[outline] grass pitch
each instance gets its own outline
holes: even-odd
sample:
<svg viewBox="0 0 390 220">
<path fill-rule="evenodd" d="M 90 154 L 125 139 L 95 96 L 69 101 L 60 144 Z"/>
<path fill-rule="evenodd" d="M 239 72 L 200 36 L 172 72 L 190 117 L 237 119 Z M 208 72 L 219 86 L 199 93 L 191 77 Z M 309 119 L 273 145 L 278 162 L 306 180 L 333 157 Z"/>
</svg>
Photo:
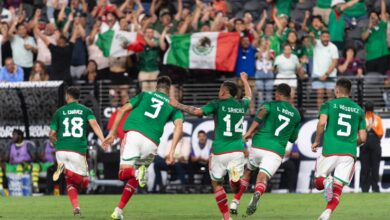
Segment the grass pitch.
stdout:
<svg viewBox="0 0 390 220">
<path fill-rule="evenodd" d="M 212 194 L 194 195 L 135 195 L 130 201 L 125 209 L 124 215 L 125 219 L 147 220 L 208 220 L 221 219 L 216 203 Z M 268 219 L 277 220 L 281 219 L 302 220 L 316 220 L 326 206 L 321 194 L 266 194 L 261 200 L 259 209 L 253 216 L 245 218 L 246 220 L 259 219 Z M 26 219 L 30 220 L 35 219 L 78 219 L 73 217 L 71 205 L 67 196 L 53 197 L 55 196 L 43 196 L 45 197 L 5 198 L 0 197 L 0 219 Z M 343 194 L 338 208 L 332 216 L 332 220 L 364 220 L 368 219 L 373 220 L 389 219 L 388 211 L 390 202 L 390 194 Z M 120 195 L 111 195 L 103 196 L 93 195 L 91 196 L 80 196 L 79 199 L 82 212 L 81 219 L 109 219 L 112 212 L 120 198 Z M 238 216 L 233 216 L 234 220 L 241 219 L 246 210 L 246 206 L 250 200 L 251 194 L 248 193 L 243 196 Z M 233 196 L 229 195 L 229 202 Z"/>
</svg>

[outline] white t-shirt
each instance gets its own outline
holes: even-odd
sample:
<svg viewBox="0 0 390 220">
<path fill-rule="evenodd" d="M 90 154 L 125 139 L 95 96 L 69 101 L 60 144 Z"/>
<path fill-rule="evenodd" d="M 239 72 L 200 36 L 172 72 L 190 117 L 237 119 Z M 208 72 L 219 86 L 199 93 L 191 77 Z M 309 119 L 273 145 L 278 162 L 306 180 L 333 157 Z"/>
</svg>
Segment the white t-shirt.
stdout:
<svg viewBox="0 0 390 220">
<path fill-rule="evenodd" d="M 257 59 L 256 62 L 256 69 L 257 71 L 261 71 L 265 73 L 273 72 L 272 71 L 272 60 L 268 59 L 268 52 L 266 51 L 261 53 L 263 54 L 262 55 L 261 60 Z"/>
<path fill-rule="evenodd" d="M 274 65 L 277 66 L 278 72 L 276 78 L 296 78 L 296 70 L 299 64 L 299 61 L 297 56 L 293 54 L 291 54 L 289 58 L 285 57 L 285 55 L 283 54 L 281 54 L 276 57 Z"/>
<path fill-rule="evenodd" d="M 312 77 L 320 77 L 324 75 L 328 69 L 331 64 L 333 59 L 338 59 L 339 57 L 338 50 L 336 46 L 333 43 L 329 42 L 328 46 L 325 47 L 321 42 L 320 40 L 316 40 L 316 45 L 314 46 L 313 61 L 313 68 Z M 337 72 L 336 67 L 331 74 L 328 76 L 332 77 L 336 77 Z"/>
<path fill-rule="evenodd" d="M 41 61 L 46 65 L 51 65 L 52 59 L 50 51 L 47 45 L 39 38 L 37 38 L 37 60 Z M 47 37 L 51 44 L 56 45 L 56 37 L 54 34 L 50 36 L 44 35 Z"/>
<path fill-rule="evenodd" d="M 15 64 L 22 67 L 29 68 L 33 66 L 33 53 L 31 50 L 27 50 L 24 46 L 25 44 L 29 44 L 36 48 L 37 48 L 35 41 L 31 36 L 28 36 L 24 39 L 17 35 L 14 35 L 11 40 L 11 46 L 13 54 L 13 57 Z"/>
</svg>

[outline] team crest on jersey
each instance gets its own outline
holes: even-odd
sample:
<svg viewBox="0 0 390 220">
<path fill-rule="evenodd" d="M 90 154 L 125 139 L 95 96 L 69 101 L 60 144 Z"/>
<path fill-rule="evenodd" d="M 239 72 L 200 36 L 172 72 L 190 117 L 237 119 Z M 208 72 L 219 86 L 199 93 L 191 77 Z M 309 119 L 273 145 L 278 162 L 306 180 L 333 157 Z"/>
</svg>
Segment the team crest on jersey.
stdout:
<svg viewBox="0 0 390 220">
<path fill-rule="evenodd" d="M 211 42 L 211 39 L 206 36 L 201 38 L 200 39 L 196 44 L 195 44 L 191 46 L 193 52 L 197 55 L 201 56 L 205 56 L 211 53 L 211 52 L 214 48 L 214 47 Z"/>
</svg>

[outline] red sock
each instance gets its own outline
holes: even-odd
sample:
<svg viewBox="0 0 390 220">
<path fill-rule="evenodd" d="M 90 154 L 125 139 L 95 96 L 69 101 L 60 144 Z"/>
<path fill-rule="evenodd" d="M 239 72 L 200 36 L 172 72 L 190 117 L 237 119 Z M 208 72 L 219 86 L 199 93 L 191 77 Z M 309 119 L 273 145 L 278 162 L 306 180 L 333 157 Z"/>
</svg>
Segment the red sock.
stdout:
<svg viewBox="0 0 390 220">
<path fill-rule="evenodd" d="M 68 196 L 69 196 L 71 204 L 72 204 L 73 208 L 77 208 L 79 207 L 78 198 L 78 191 L 77 186 L 76 186 L 73 184 L 71 182 L 68 177 L 66 180 Z"/>
<path fill-rule="evenodd" d="M 323 183 L 325 179 L 324 177 L 320 177 L 316 178 L 314 183 L 317 190 L 323 190 L 324 188 L 324 183 Z"/>
<path fill-rule="evenodd" d="M 247 187 L 249 183 L 249 180 L 247 179 L 241 179 L 241 183 L 239 192 L 234 195 L 234 199 L 238 201 L 240 201 L 241 198 Z"/>
<path fill-rule="evenodd" d="M 123 168 L 125 169 L 120 169 L 119 174 L 119 178 L 121 181 L 125 181 L 130 179 L 136 176 L 135 175 L 136 170 L 133 168 Z"/>
<path fill-rule="evenodd" d="M 256 183 L 255 192 L 259 192 L 261 196 L 262 195 L 263 195 L 266 190 L 266 184 L 261 182 L 258 182 Z"/>
<path fill-rule="evenodd" d="M 84 176 L 83 178 L 83 176 L 71 171 L 66 169 L 65 171 L 66 179 L 70 181 L 70 183 L 76 185 L 78 187 L 82 186 Z"/>
<path fill-rule="evenodd" d="M 331 201 L 327 203 L 326 209 L 331 209 L 333 213 L 334 209 L 335 210 L 339 203 L 340 199 L 340 197 L 342 193 L 343 186 L 335 183 L 333 185 L 333 197 Z"/>
<path fill-rule="evenodd" d="M 123 209 L 126 205 L 129 200 L 136 191 L 138 186 L 138 182 L 135 178 L 130 178 L 124 188 L 120 201 L 118 204 L 118 208 Z"/>
<path fill-rule="evenodd" d="M 224 219 L 227 212 L 228 214 L 229 212 L 229 210 L 227 202 L 227 198 L 225 190 L 222 188 L 214 192 L 214 194 L 216 201 L 221 213 L 224 215 Z"/>
<path fill-rule="evenodd" d="M 82 179 L 82 187 L 85 189 L 87 189 L 89 184 L 89 177 L 88 176 L 84 176 Z"/>
<path fill-rule="evenodd" d="M 233 192 L 239 190 L 241 185 L 241 181 L 237 181 L 237 182 L 230 181 L 230 186 Z"/>
</svg>

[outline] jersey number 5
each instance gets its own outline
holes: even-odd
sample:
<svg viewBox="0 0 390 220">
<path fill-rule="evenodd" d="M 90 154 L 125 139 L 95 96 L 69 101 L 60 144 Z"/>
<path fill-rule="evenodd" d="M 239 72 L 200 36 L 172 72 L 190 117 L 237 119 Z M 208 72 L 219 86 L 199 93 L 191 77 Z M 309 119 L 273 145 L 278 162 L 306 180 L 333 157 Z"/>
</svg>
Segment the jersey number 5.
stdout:
<svg viewBox="0 0 390 220">
<path fill-rule="evenodd" d="M 230 137 L 234 134 L 231 131 L 231 116 L 232 115 L 228 114 L 222 119 L 226 122 L 226 131 L 224 131 L 223 135 L 229 137 Z M 234 131 L 235 132 L 243 132 L 243 125 L 244 117 L 242 117 L 237 123 L 235 126 Z"/>
<path fill-rule="evenodd" d="M 152 98 L 151 100 L 153 104 L 150 106 L 155 109 L 154 113 L 145 112 L 144 115 L 148 117 L 153 119 L 157 118 L 159 114 L 164 103 L 164 102 L 155 98 Z"/>
<path fill-rule="evenodd" d="M 280 121 L 284 122 L 275 130 L 275 134 L 274 134 L 275 136 L 279 136 L 280 132 L 286 127 L 287 127 L 290 121 L 290 118 L 287 117 L 283 115 L 278 115 L 279 122 Z"/>
<path fill-rule="evenodd" d="M 340 129 L 337 131 L 337 135 L 339 136 L 343 136 L 347 137 L 350 136 L 351 132 L 351 124 L 343 119 L 351 119 L 351 115 L 343 114 L 344 113 L 339 113 L 338 124 L 338 125 L 346 127 L 346 131 L 342 131 L 342 129 Z"/>
<path fill-rule="evenodd" d="M 63 134 L 63 137 L 68 137 L 73 136 L 71 137 L 79 138 L 83 136 L 83 119 L 79 117 L 75 117 L 70 120 L 68 117 L 64 119 L 63 124 L 65 126 L 65 130 Z M 70 125 L 71 123 L 71 129 L 69 132 L 69 127 Z M 70 124 L 69 125 L 69 120 L 70 122 Z"/>
</svg>

